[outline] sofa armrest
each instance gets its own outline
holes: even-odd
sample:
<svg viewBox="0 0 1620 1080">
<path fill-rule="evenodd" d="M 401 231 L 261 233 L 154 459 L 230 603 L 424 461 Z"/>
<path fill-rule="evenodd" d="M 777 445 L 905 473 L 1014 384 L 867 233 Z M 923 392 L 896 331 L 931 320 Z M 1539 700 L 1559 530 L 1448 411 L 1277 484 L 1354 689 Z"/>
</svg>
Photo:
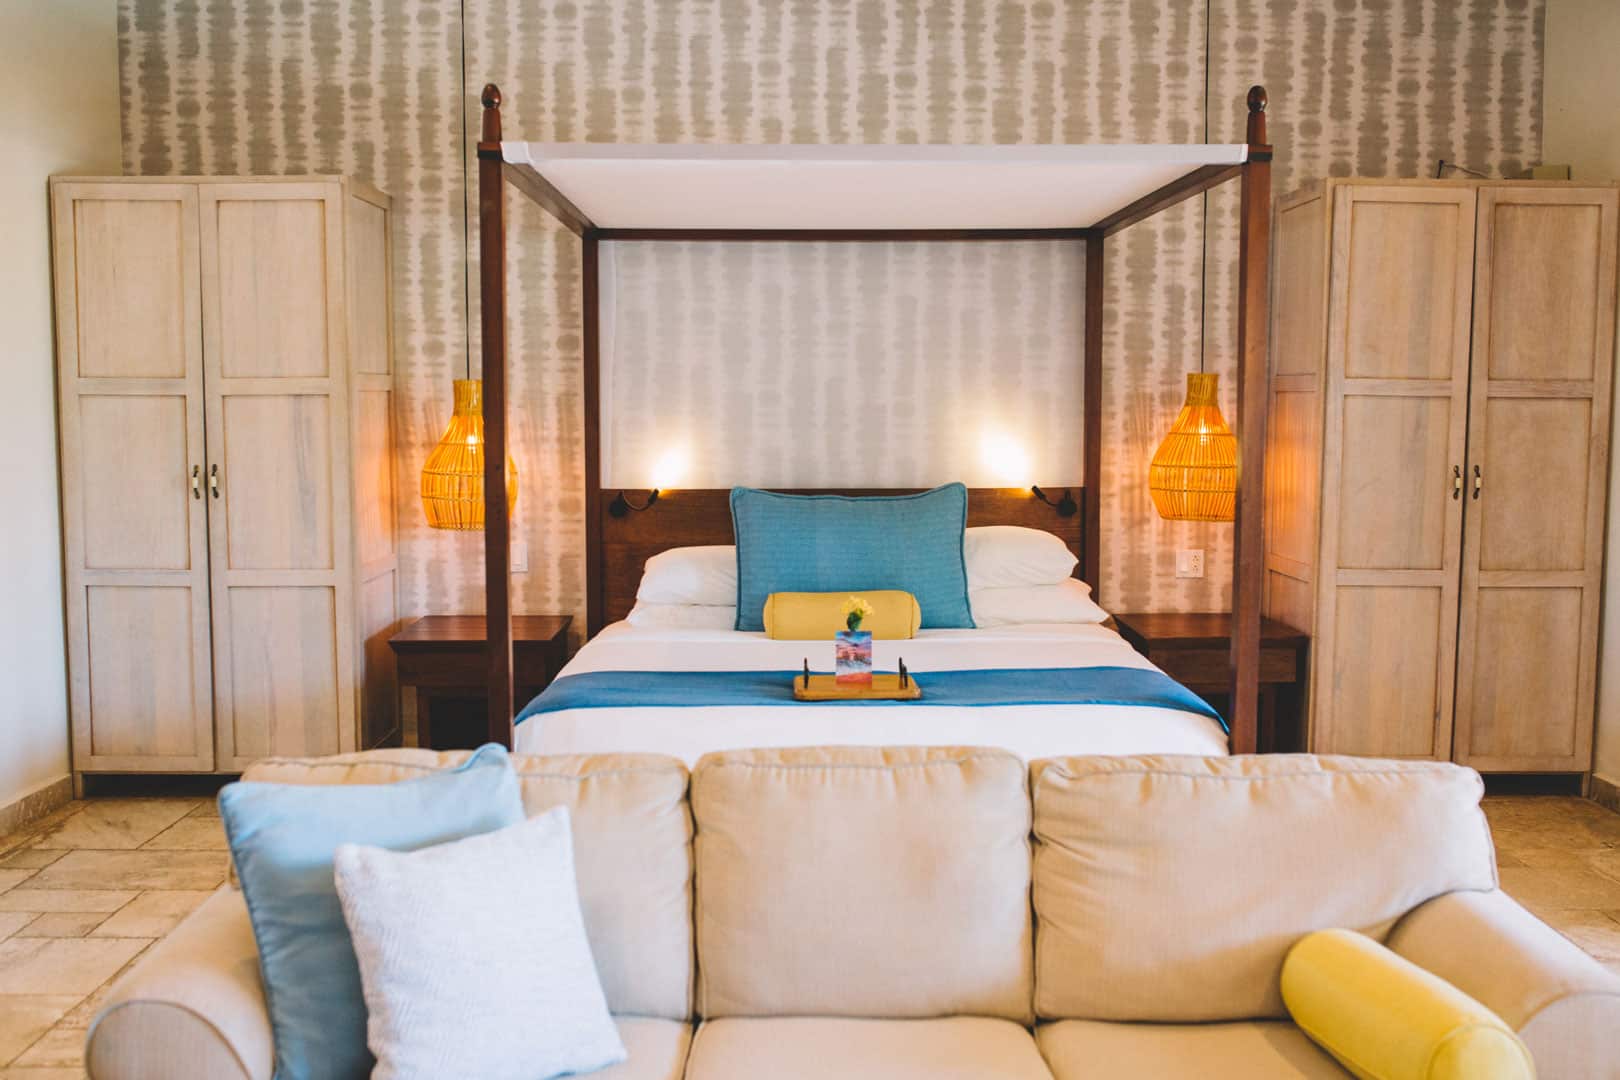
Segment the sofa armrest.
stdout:
<svg viewBox="0 0 1620 1080">
<path fill-rule="evenodd" d="M 260 981 L 257 952 L 242 893 L 226 888 L 209 898 L 114 986 L 90 1030 L 86 1048 L 86 1069 L 93 1080 L 161 1080 L 182 1076 L 211 1080 L 268 1080 L 272 1072 L 273 1048 L 270 1025 Z"/>
<path fill-rule="evenodd" d="M 1501 891 L 1453 892 L 1436 898 L 1411 911 L 1395 926 L 1386 943 L 1392 950 L 1447 981 L 1490 1008 L 1519 1033 L 1530 1048 L 1542 1080 L 1564 1078 L 1620 1078 L 1620 979 Z"/>
</svg>

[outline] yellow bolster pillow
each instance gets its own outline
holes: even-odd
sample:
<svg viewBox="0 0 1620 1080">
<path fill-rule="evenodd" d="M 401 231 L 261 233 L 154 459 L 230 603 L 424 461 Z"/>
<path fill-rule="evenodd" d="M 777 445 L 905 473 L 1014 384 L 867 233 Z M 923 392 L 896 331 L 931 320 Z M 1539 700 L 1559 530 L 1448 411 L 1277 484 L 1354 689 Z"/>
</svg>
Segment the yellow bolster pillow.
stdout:
<svg viewBox="0 0 1620 1080">
<path fill-rule="evenodd" d="M 1302 1031 L 1361 1080 L 1535 1080 L 1532 1056 L 1514 1031 L 1489 1009 L 1443 980 L 1360 933 L 1337 929 L 1315 932 L 1301 939 L 1286 956 L 1281 975 L 1281 992 L 1288 1011 Z"/>
<path fill-rule="evenodd" d="M 860 596 L 871 605 L 874 612 L 864 620 L 861 628 L 872 633 L 874 640 L 898 640 L 913 638 L 920 625 L 920 605 L 910 592 L 894 590 L 864 592 L 808 593 L 777 592 L 769 595 L 764 606 L 763 621 L 768 638 L 775 640 L 831 640 L 836 633 L 847 628 L 843 606 L 851 596 Z"/>
</svg>

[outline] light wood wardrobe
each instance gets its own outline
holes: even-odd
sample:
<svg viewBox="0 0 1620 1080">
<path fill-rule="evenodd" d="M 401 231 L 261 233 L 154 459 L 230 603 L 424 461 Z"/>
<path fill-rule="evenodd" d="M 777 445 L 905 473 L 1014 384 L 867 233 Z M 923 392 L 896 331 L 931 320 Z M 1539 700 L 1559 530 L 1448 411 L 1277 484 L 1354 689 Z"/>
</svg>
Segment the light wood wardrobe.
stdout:
<svg viewBox="0 0 1620 1080">
<path fill-rule="evenodd" d="M 336 753 L 386 742 L 397 729 L 397 686 L 387 639 L 397 623 L 389 198 L 366 185 L 339 177 L 55 179 L 51 183 L 55 283 L 66 616 L 75 772 L 236 772 L 263 755 Z"/>
<path fill-rule="evenodd" d="M 1616 295 L 1617 188 L 1566 183 L 1334 180 L 1279 200 L 1276 217 L 1267 506 L 1266 609 L 1271 616 L 1313 633 L 1308 745 L 1315 752 L 1454 760 L 1488 772 L 1584 772 L 1590 768 L 1602 568 Z"/>
</svg>

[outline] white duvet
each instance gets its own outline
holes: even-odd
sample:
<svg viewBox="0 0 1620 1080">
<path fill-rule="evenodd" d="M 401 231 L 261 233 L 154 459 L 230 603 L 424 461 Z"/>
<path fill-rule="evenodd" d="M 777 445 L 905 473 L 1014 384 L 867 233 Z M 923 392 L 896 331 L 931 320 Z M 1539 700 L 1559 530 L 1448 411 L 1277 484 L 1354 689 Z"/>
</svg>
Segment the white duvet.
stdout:
<svg viewBox="0 0 1620 1080">
<path fill-rule="evenodd" d="M 643 752 L 670 755 L 692 764 L 705 753 L 726 749 L 814 745 L 963 745 L 1004 747 L 1026 760 L 1068 755 L 1182 754 L 1221 755 L 1228 753 L 1225 732 L 1209 717 L 1167 708 L 1108 705 L 929 706 L 926 699 L 927 672 L 945 670 L 1104 666 L 1154 668 L 1114 631 L 1095 624 L 1037 624 L 991 629 L 922 631 L 914 640 L 874 642 L 874 668 L 892 671 L 901 657 L 925 689 L 922 703 L 890 708 L 815 705 L 586 708 L 545 713 L 518 725 L 515 749 L 528 754 Z M 813 670 L 831 669 L 832 642 L 772 641 L 759 632 L 636 628 L 620 621 L 604 629 L 564 667 L 559 677 L 596 671 L 799 670 L 808 656 Z"/>
</svg>

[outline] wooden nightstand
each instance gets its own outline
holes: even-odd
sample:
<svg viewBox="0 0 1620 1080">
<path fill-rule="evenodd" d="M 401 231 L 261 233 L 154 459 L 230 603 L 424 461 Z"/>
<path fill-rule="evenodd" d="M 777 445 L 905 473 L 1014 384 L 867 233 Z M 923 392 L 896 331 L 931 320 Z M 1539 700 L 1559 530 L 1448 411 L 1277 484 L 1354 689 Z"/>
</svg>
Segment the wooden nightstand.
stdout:
<svg viewBox="0 0 1620 1080">
<path fill-rule="evenodd" d="M 389 640 L 397 659 L 400 686 L 415 687 L 417 702 L 417 745 L 437 749 L 476 747 L 487 741 L 487 658 L 484 616 L 456 616 L 419 617 Z M 513 666 L 514 700 L 519 710 L 548 685 L 566 661 L 567 633 L 572 617 L 563 615 L 513 616 Z"/>
<path fill-rule="evenodd" d="M 1119 633 L 1141 654 L 1225 713 L 1229 704 L 1230 678 L 1230 614 L 1221 613 L 1136 613 L 1115 615 Z M 1261 694 L 1258 739 L 1260 752 L 1291 752 L 1303 749 L 1305 740 L 1302 709 L 1310 636 L 1274 620 L 1262 618 L 1260 670 Z"/>
</svg>

